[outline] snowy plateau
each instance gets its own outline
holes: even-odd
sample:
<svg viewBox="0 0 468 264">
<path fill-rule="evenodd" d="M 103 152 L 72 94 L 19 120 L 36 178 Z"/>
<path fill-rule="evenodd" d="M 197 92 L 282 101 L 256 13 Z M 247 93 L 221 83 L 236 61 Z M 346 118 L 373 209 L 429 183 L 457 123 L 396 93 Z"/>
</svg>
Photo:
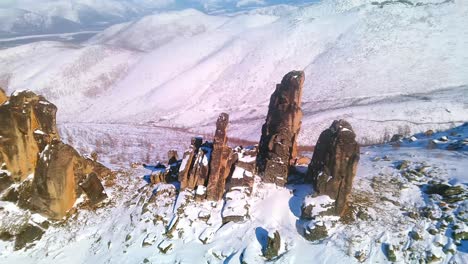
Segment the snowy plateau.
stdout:
<svg viewBox="0 0 468 264">
<path fill-rule="evenodd" d="M 84 196 L 77 200 L 71 217 L 52 222 L 40 239 L 20 250 L 16 250 L 13 242 L 0 239 L 0 263 L 332 263 L 468 263 L 468 37 L 468 0 L 347 0 L 291 1 L 243 0 L 239 1 L 107 0 L 0 1 L 0 85 L 8 94 L 27 89 L 44 96 L 58 107 L 57 122 L 61 139 L 85 156 L 97 150 L 101 163 L 118 172 L 114 184 L 104 187 L 108 197 L 100 207 L 90 210 L 84 204 Z M 228 132 L 231 147 L 237 142 L 259 143 L 271 95 L 283 76 L 291 70 L 304 70 L 305 80 L 302 97 L 303 119 L 297 144 L 309 147 L 315 145 L 320 134 L 334 120 L 345 119 L 351 123 L 361 145 L 359 162 L 351 196 L 355 219 L 344 221 L 325 220 L 314 224 L 328 226 L 328 237 L 314 242 L 304 239 L 301 207 L 306 200 L 313 204 L 334 202 L 328 197 L 310 198 L 315 192 L 310 184 L 291 182 L 284 187 L 262 182 L 259 176 L 237 167 L 233 178 L 253 177 L 254 184 L 251 196 L 245 196 L 243 190 L 229 193 L 229 201 L 185 203 L 191 198 L 171 184 L 146 184 L 141 177 L 148 172 L 135 164 L 154 163 L 165 158 L 170 148 L 184 154 L 192 137 L 199 135 L 211 140 L 218 115 L 225 111 L 230 117 Z M 40 225 L 48 220 L 9 201 L 0 201 L 0 230 L 12 230 L 24 223 Z M 277 230 L 282 239 L 278 256 L 270 260 L 264 257 L 264 251 Z M 463 198 L 454 200 L 430 188 L 438 184 L 453 187 Z M 228 208 L 232 213 L 249 215 L 244 221 L 223 223 Z M 389 143 L 393 134 L 402 134 L 401 141 Z M 311 158 L 313 153 L 307 149 L 299 154 Z M 318 205 L 314 213 L 327 211 Z"/>
</svg>

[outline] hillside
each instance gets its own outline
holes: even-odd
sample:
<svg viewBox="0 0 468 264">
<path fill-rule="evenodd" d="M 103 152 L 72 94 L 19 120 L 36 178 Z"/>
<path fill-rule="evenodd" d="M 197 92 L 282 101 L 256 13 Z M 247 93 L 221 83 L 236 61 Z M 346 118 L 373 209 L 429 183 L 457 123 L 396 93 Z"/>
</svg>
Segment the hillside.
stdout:
<svg viewBox="0 0 468 264">
<path fill-rule="evenodd" d="M 362 142 L 380 141 L 385 133 L 390 134 L 408 130 L 413 132 L 450 127 L 462 121 L 467 116 L 466 103 L 468 61 L 463 51 L 468 48 L 467 27 L 468 11 L 463 1 L 447 2 L 438 4 L 428 3 L 417 5 L 397 2 L 379 5 L 362 2 L 325 1 L 319 4 L 295 8 L 271 7 L 228 15 L 206 15 L 198 11 L 188 10 L 147 17 L 131 23 L 114 26 L 94 37 L 90 43 L 82 45 L 62 45 L 58 43 L 36 43 L 0 51 L 0 83 L 10 91 L 27 88 L 41 92 L 56 102 L 63 110 L 59 117 L 60 121 L 136 123 L 155 122 L 160 125 L 183 126 L 203 131 L 220 111 L 231 112 L 235 136 L 254 140 L 265 115 L 264 109 L 269 95 L 283 74 L 291 69 L 303 69 L 307 75 L 304 94 L 304 132 L 299 140 L 304 144 L 311 144 L 326 125 L 324 120 L 345 117 L 354 123 Z M 84 58 L 98 58 L 100 67 L 91 67 Z M 58 47 L 60 51 L 60 60 L 53 59 Z M 75 110 L 81 113 L 79 117 L 74 116 Z"/>
</svg>

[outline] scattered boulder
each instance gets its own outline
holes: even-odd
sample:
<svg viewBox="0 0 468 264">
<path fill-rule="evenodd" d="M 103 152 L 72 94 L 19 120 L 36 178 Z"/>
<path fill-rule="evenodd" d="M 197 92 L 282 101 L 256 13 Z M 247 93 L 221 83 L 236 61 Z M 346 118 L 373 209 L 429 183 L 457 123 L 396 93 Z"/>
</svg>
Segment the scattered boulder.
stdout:
<svg viewBox="0 0 468 264">
<path fill-rule="evenodd" d="M 207 244 L 211 242 L 214 237 L 216 230 L 215 228 L 209 227 L 208 227 L 200 234 L 199 239 L 203 244 Z"/>
<path fill-rule="evenodd" d="M 221 199 L 224 193 L 226 180 L 227 176 L 229 176 L 230 168 L 228 164 L 229 159 L 232 150 L 227 146 L 227 129 L 229 121 L 229 115 L 225 113 L 221 113 L 218 118 L 216 125 L 216 129 L 214 137 L 213 145 L 213 149 L 211 157 L 210 167 L 210 171 L 207 189 L 207 199 L 216 201 Z"/>
<path fill-rule="evenodd" d="M 153 233 L 148 233 L 142 242 L 142 247 L 144 248 L 149 247 L 155 244 L 158 238 L 157 234 Z"/>
<path fill-rule="evenodd" d="M 450 204 L 454 203 L 468 199 L 468 193 L 462 185 L 452 185 L 441 183 L 433 183 L 435 184 L 430 184 L 423 186 L 423 191 L 427 194 L 436 194 L 442 196 L 443 201 L 444 201 Z"/>
<path fill-rule="evenodd" d="M 271 260 L 277 257 L 281 246 L 281 240 L 280 235 L 278 231 L 273 232 L 275 233 L 269 233 L 267 239 L 267 244 L 263 254 L 266 259 Z"/>
<path fill-rule="evenodd" d="M 303 203 L 301 207 L 301 218 L 307 220 L 313 220 L 320 216 L 325 216 L 332 215 L 336 212 L 334 207 L 335 201 L 326 195 L 322 195 L 316 197 L 309 195 L 304 198 Z"/>
<path fill-rule="evenodd" d="M 393 135 L 390 141 L 391 142 L 400 142 L 404 139 L 404 135 L 400 134 L 397 134 Z"/>
<path fill-rule="evenodd" d="M 249 218 L 249 205 L 246 198 L 250 195 L 247 188 L 240 187 L 236 187 L 226 193 L 225 202 L 222 213 L 222 220 L 223 224 L 230 222 L 243 222 Z"/>
<path fill-rule="evenodd" d="M 159 249 L 161 253 L 166 254 L 168 254 L 172 252 L 173 248 L 173 244 L 168 240 L 164 240 L 158 245 L 158 249 Z"/>
<path fill-rule="evenodd" d="M 350 124 L 344 120 L 335 120 L 329 129 L 322 132 L 316 145 L 311 162 L 309 166 L 306 180 L 310 181 L 319 195 L 328 195 L 331 199 L 335 200 L 335 215 L 342 216 L 347 208 L 348 198 L 351 192 L 353 181 L 356 174 L 357 165 L 360 157 L 359 146 L 355 140 L 356 136 Z"/>
<path fill-rule="evenodd" d="M 387 258 L 390 262 L 396 262 L 397 260 L 394 247 L 393 246 L 393 245 L 388 244 L 384 244 L 383 246 L 384 252 Z"/>
<path fill-rule="evenodd" d="M 43 234 L 44 234 L 44 230 L 38 226 L 33 224 L 29 224 L 25 226 L 25 227 L 20 233 L 16 235 L 15 242 L 14 246 L 15 250 L 19 250 L 23 248 L 28 244 L 34 242 L 32 241 L 40 240 Z"/>
<path fill-rule="evenodd" d="M 327 237 L 328 233 L 327 229 L 325 225 L 322 221 L 310 221 L 305 227 L 304 234 L 304 238 L 305 238 L 310 241 L 318 241 L 323 239 Z"/>
<path fill-rule="evenodd" d="M 90 201 L 92 205 L 94 205 L 102 201 L 107 198 L 107 194 L 105 193 L 104 188 L 101 183 L 96 173 L 92 172 L 92 173 L 88 174 L 87 178 L 81 183 L 79 185 L 81 188 L 85 193 Z"/>
<path fill-rule="evenodd" d="M 424 136 L 431 137 L 435 132 L 433 130 L 427 130 L 424 134 L 426 135 Z"/>
<path fill-rule="evenodd" d="M 280 186 L 285 186 L 289 174 L 290 164 L 297 154 L 297 145 L 296 141 L 300 130 L 302 117 L 301 103 L 302 91 L 304 80 L 304 72 L 300 71 L 292 71 L 285 75 L 280 84 L 277 85 L 275 91 L 271 96 L 268 112 L 265 123 L 262 128 L 262 135 L 259 144 L 259 151 L 257 159 L 258 172 L 265 182 L 275 183 Z"/>
</svg>

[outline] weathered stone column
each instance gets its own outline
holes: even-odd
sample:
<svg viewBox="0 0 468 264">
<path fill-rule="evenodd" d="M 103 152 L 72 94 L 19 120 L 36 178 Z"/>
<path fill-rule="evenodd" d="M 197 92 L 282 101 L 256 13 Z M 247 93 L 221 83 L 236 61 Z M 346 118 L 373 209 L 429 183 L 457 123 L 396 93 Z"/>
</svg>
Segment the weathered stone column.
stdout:
<svg viewBox="0 0 468 264">
<path fill-rule="evenodd" d="M 220 200 L 224 194 L 225 188 L 226 176 L 226 171 L 231 150 L 227 145 L 227 129 L 229 121 L 229 115 L 225 113 L 221 113 L 217 119 L 216 128 L 213 144 L 213 150 L 210 165 L 210 172 L 207 189 L 207 199 L 212 200 Z"/>
<path fill-rule="evenodd" d="M 280 84 L 278 84 L 275 91 L 271 97 L 266 121 L 262 128 L 262 135 L 259 144 L 259 153 L 257 159 L 258 172 L 265 182 L 275 183 L 283 187 L 286 184 L 291 160 L 295 158 L 297 154 L 297 146 L 296 141 L 300 130 L 302 117 L 301 103 L 302 91 L 304 80 L 304 73 L 301 71 L 292 71 L 285 75 Z"/>
<path fill-rule="evenodd" d="M 355 139 L 356 137 L 351 125 L 346 120 L 335 120 L 329 128 L 322 132 L 316 145 L 311 162 L 308 169 L 307 180 L 311 182 L 319 195 L 328 195 L 335 203 L 334 214 L 339 216 L 343 215 L 346 210 L 349 195 L 350 195 L 354 178 L 356 174 L 357 167 L 360 156 L 359 152 L 360 148 Z"/>
</svg>

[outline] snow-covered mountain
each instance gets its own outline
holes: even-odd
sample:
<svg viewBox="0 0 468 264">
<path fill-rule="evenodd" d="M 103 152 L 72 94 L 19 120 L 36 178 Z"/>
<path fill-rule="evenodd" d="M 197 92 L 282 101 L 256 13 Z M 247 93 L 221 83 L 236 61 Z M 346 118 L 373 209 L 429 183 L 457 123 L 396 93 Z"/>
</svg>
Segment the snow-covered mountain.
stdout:
<svg viewBox="0 0 468 264">
<path fill-rule="evenodd" d="M 132 22 L 114 26 L 95 36 L 89 43 L 81 45 L 64 45 L 60 43 L 35 43 L 0 51 L 0 84 L 10 91 L 28 88 L 44 94 L 59 106 L 59 121 L 64 122 L 103 122 L 136 123 L 155 122 L 161 125 L 190 127 L 197 131 L 205 131 L 205 127 L 212 124 L 221 111 L 231 114 L 233 135 L 257 141 L 270 94 L 285 73 L 293 69 L 303 69 L 305 73 L 303 132 L 300 139 L 302 144 L 312 144 L 331 119 L 346 118 L 354 125 L 362 142 L 381 140 L 384 135 L 404 131 L 446 128 L 467 120 L 468 68 L 468 27 L 468 10 L 466 2 L 461 0 L 441 2 L 383 2 L 379 4 L 368 1 L 340 1 L 328 0 L 317 4 L 295 7 L 281 5 L 222 15 L 209 15 L 194 10 L 172 11 L 146 17 Z"/>
<path fill-rule="evenodd" d="M 152 12 L 160 8 L 166 7 L 174 2 L 169 0 L 145 1 L 140 1 L 128 0 L 124 1 L 112 0 L 81 0 L 63 1 L 51 0 L 41 1 L 19 0 L 17 1 L 8 1 L 0 3 L 0 17 L 1 33 L 0 37 L 12 37 L 20 35 L 55 34 L 55 33 L 72 32 L 87 29 L 102 28 L 103 26 L 126 21 Z"/>
<path fill-rule="evenodd" d="M 82 30 L 92 30 L 101 29 L 107 26 L 128 21 L 142 17 L 142 16 L 166 10 L 179 10 L 187 8 L 196 8 L 203 11 L 213 13 L 221 13 L 234 12 L 242 10 L 249 10 L 257 7 L 270 6 L 275 4 L 284 3 L 300 4 L 313 1 L 293 0 L 271 0 L 267 1 L 247 0 L 212 0 L 208 1 L 202 0 L 69 0 L 65 1 L 61 0 L 45 0 L 41 1 L 29 0 L 5 1 L 0 1 L 0 38 L 10 38 L 20 36 L 47 34 L 54 34 L 66 32 L 74 32 Z"/>
<path fill-rule="evenodd" d="M 57 16 L 46 16 L 26 10 L 10 8 L 8 9 L 0 8 L 0 37 L 6 36 L 36 34 L 49 34 L 71 32 L 80 30 L 82 26 L 76 22 Z"/>
</svg>

